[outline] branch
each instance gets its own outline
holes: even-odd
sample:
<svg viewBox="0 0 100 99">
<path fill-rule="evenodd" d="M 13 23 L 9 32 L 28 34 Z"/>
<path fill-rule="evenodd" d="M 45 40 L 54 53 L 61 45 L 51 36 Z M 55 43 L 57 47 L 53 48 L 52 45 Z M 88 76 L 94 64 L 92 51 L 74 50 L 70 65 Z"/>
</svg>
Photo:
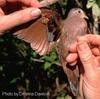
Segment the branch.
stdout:
<svg viewBox="0 0 100 99">
<path fill-rule="evenodd" d="M 33 61 L 35 62 L 44 63 L 45 61 L 41 59 L 32 58 Z M 52 62 L 52 64 L 59 66 L 61 66 L 61 64 L 57 62 Z"/>
</svg>

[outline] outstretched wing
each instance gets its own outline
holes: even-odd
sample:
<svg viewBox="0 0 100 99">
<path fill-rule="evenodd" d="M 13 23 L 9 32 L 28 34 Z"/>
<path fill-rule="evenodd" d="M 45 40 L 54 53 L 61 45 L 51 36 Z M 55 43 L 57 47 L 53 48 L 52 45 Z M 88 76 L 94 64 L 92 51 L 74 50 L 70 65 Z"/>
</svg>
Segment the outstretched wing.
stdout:
<svg viewBox="0 0 100 99">
<path fill-rule="evenodd" d="M 52 10 L 43 8 L 42 10 L 41 8 L 42 14 L 38 19 L 37 19 L 33 22 L 26 23 L 30 25 L 26 26 L 27 25 L 23 26 L 23 29 L 20 29 L 16 32 L 13 34 L 15 35 L 20 39 L 21 39 L 29 43 L 30 43 L 31 46 L 33 50 L 35 50 L 37 52 L 41 55 L 43 55 L 47 54 L 50 50 L 53 44 L 53 42 L 57 40 L 59 36 L 60 30 L 59 24 L 60 20 L 59 19 L 58 20 L 56 15 Z"/>
</svg>

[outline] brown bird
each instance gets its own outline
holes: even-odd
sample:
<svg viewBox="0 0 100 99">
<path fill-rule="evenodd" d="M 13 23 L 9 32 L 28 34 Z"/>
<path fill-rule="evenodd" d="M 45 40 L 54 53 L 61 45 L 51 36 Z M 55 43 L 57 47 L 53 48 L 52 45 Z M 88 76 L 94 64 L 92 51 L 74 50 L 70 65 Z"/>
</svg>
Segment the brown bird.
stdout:
<svg viewBox="0 0 100 99">
<path fill-rule="evenodd" d="M 62 32 L 57 45 L 58 49 L 58 52 L 62 66 L 64 71 L 68 78 L 71 90 L 74 96 L 77 96 L 79 91 L 79 69 L 78 67 L 80 66 L 77 66 L 73 67 L 68 65 L 66 61 L 66 58 L 69 52 L 69 49 L 70 45 L 76 41 L 77 36 L 81 36 L 89 33 L 87 23 L 85 20 L 86 17 L 86 19 L 88 18 L 85 14 L 82 9 L 78 8 L 74 8 L 72 9 L 71 9 L 69 13 L 67 18 L 63 21 L 62 29 L 61 29 L 62 31 L 60 32 Z"/>
<path fill-rule="evenodd" d="M 69 68 L 68 64 L 67 63 L 66 58 L 69 52 L 69 46 L 74 42 L 75 42 L 77 36 L 82 35 L 84 35 L 88 33 L 88 27 L 86 22 L 84 18 L 88 18 L 87 17 L 83 11 L 79 8 L 74 8 L 69 12 L 68 16 L 65 20 L 61 20 L 61 19 L 58 13 L 50 9 L 45 8 L 41 8 L 42 13 L 41 16 L 34 21 L 32 21 L 26 24 L 22 25 L 15 29 L 18 30 L 13 34 L 15 35 L 20 39 L 21 39 L 31 44 L 32 49 L 39 53 L 40 55 L 44 55 L 49 53 L 53 47 L 56 47 L 59 57 L 59 59 L 62 65 L 64 71 L 67 75 L 70 86 L 72 92 L 76 97 L 78 90 L 79 74 L 78 65 L 77 67 L 73 69 L 74 68 Z"/>
</svg>

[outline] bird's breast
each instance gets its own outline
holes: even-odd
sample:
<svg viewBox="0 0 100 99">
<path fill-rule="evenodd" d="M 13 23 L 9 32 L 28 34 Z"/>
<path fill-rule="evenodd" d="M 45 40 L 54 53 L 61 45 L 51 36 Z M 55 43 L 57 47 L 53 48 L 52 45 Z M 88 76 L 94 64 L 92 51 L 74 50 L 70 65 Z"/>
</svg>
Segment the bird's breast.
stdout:
<svg viewBox="0 0 100 99">
<path fill-rule="evenodd" d="M 60 52 L 63 57 L 66 58 L 69 52 L 69 48 L 71 44 L 75 42 L 78 36 L 81 36 L 86 34 L 87 32 L 87 24 L 85 20 L 83 19 L 75 18 L 71 18 L 73 19 L 66 19 L 63 23 L 62 32 L 60 37 L 59 46 Z"/>
</svg>

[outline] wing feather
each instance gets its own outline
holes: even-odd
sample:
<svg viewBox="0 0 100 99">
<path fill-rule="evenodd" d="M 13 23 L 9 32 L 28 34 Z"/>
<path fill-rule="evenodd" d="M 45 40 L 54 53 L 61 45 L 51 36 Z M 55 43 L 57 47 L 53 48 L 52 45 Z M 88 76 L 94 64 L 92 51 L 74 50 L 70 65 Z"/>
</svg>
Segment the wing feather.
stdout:
<svg viewBox="0 0 100 99">
<path fill-rule="evenodd" d="M 44 47 L 46 42 L 46 38 L 45 37 L 39 48 L 37 51 L 39 53 L 41 53 Z"/>
<path fill-rule="evenodd" d="M 46 55 L 47 54 L 48 46 L 48 42 L 45 42 L 44 48 L 42 50 L 40 54 L 41 55 Z"/>
<path fill-rule="evenodd" d="M 22 25 L 23 29 L 17 30 L 18 31 L 13 34 L 16 36 L 18 36 L 16 37 L 29 43 L 30 43 L 31 46 L 33 50 L 34 50 L 40 54 L 41 55 L 43 55 L 47 53 L 50 48 L 49 49 L 50 43 L 53 41 L 49 41 L 48 38 L 49 38 L 48 35 L 49 37 L 48 32 L 49 34 L 48 27 L 48 22 L 51 17 L 55 17 L 54 12 L 53 14 L 52 10 L 48 9 L 43 9 L 42 12 L 42 14 L 40 18 L 39 18 L 27 27 L 23 28 L 25 27 L 23 26 Z M 46 20 L 46 23 L 44 19 L 47 19 L 48 17 L 48 20 Z"/>
</svg>

